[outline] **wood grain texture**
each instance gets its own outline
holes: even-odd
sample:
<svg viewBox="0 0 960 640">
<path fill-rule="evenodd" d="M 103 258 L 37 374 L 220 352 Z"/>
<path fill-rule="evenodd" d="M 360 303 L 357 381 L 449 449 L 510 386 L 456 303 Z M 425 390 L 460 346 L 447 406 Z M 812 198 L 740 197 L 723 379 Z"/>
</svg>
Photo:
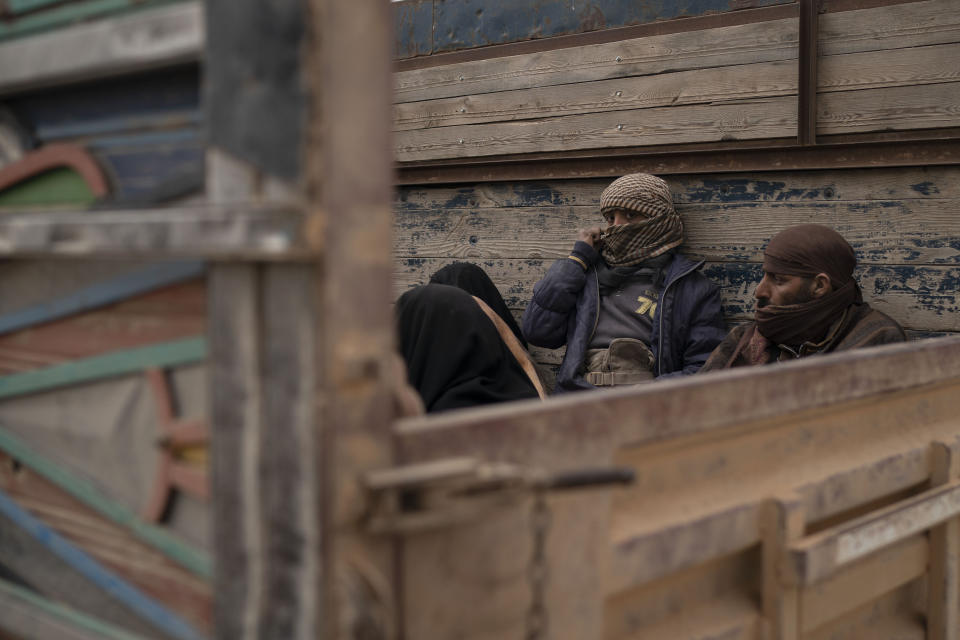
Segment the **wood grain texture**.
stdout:
<svg viewBox="0 0 960 640">
<path fill-rule="evenodd" d="M 506 91 L 400 104 L 394 106 L 394 131 L 543 118 L 569 115 L 726 101 L 739 101 L 756 98 L 797 94 L 795 63 L 786 61 L 772 62 L 621 78 Z"/>
<path fill-rule="evenodd" d="M 682 143 L 725 141 L 788 137 L 796 130 L 796 101 L 788 98 L 765 98 L 736 104 L 692 105 L 566 116 L 539 121 L 525 121 L 400 132 L 395 135 L 395 159 L 400 162 L 441 158 L 458 158 L 515 153 Z"/>
<path fill-rule="evenodd" d="M 851 92 L 826 93 L 818 98 L 817 135 L 835 135 L 859 132 L 954 127 L 960 122 L 960 81 L 941 84 L 933 84 L 920 87 L 892 87 Z"/>
<path fill-rule="evenodd" d="M 570 48 L 491 60 L 476 61 L 394 74 L 394 98 L 398 103 L 579 82 L 701 68 L 795 59 L 797 54 L 796 18 L 694 32 L 671 34 L 612 43 Z"/>
<path fill-rule="evenodd" d="M 767 620 L 757 620 L 759 576 L 745 567 L 757 567 L 762 507 L 768 500 L 794 491 L 806 519 L 790 527 L 795 533 L 833 519 L 845 522 L 864 510 L 882 509 L 899 495 L 923 490 L 931 477 L 929 443 L 957 433 L 955 386 L 960 374 L 947 351 L 956 350 L 960 342 L 949 340 L 936 345 L 900 345 L 805 360 L 773 368 L 740 370 L 626 390 L 603 391 L 578 396 L 405 421 L 399 425 L 400 451 L 408 462 L 464 455 L 550 469 L 569 469 L 601 463 L 636 469 L 635 485 L 611 493 L 607 517 L 586 516 L 584 502 L 552 503 L 555 523 L 587 519 L 608 531 L 598 550 L 596 540 L 584 539 L 574 554 L 606 568 L 602 591 L 564 579 L 551 596 L 551 623 L 557 638 L 585 637 L 567 632 L 579 613 L 560 601 L 604 602 L 605 638 L 664 637 L 679 638 L 746 637 L 770 628 Z M 915 617 L 896 600 L 926 570 L 927 540 L 918 536 L 876 558 L 865 559 L 815 590 L 800 594 L 802 628 L 821 637 L 826 629 L 846 628 L 851 637 L 885 637 L 886 630 L 915 628 Z M 415 566 L 421 586 L 432 576 L 448 586 L 441 592 L 420 589 L 416 601 L 429 603 L 407 615 L 449 610 L 474 590 L 495 580 L 499 592 L 523 592 L 522 547 L 528 525 L 520 516 L 504 513 L 496 528 L 489 519 L 475 528 L 478 538 L 465 531 L 408 547 L 407 566 Z M 454 628 L 465 638 L 483 638 L 523 627 L 505 613 Z M 446 565 L 458 542 L 472 542 L 465 562 Z M 563 570 L 570 556 L 569 544 L 551 552 L 552 566 Z M 703 592 L 688 597 L 692 605 L 670 609 L 690 587 Z M 778 637 L 801 637 L 801 624 L 785 625 Z M 710 593 L 715 586 L 714 607 L 696 605 L 697 599 Z M 670 629 L 673 634 L 661 637 L 653 632 Z M 475 556 L 487 560 L 474 568 Z M 780 579 L 773 568 L 769 579 Z"/>
<path fill-rule="evenodd" d="M 928 0 L 924 2 L 916 2 L 849 11 L 825 13 L 820 16 L 819 31 L 819 49 L 821 55 L 828 56 L 843 53 L 864 52 L 954 43 L 960 41 L 960 19 L 956 12 L 953 0 Z"/>
<path fill-rule="evenodd" d="M 203 630 L 210 629 L 212 613 L 212 595 L 209 583 L 171 560 L 159 550 L 150 546 L 125 527 L 107 518 L 29 468 L 19 465 L 17 459 L 0 452 L 0 488 L 22 506 L 57 532 L 146 593 L 182 615 Z"/>
</svg>

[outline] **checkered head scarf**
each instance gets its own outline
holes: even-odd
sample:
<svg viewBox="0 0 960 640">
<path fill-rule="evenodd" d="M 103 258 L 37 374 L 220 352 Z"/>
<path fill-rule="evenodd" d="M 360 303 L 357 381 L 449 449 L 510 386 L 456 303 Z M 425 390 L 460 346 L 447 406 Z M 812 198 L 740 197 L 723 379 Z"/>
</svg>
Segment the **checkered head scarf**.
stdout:
<svg viewBox="0 0 960 640">
<path fill-rule="evenodd" d="M 610 267 L 634 266 L 661 255 L 683 243 L 683 223 L 674 208 L 669 187 L 665 181 L 653 175 L 639 173 L 624 176 L 611 183 L 601 194 L 601 214 L 617 210 L 627 210 L 639 213 L 640 217 L 637 221 L 609 227 L 601 237 L 601 255 Z"/>
</svg>

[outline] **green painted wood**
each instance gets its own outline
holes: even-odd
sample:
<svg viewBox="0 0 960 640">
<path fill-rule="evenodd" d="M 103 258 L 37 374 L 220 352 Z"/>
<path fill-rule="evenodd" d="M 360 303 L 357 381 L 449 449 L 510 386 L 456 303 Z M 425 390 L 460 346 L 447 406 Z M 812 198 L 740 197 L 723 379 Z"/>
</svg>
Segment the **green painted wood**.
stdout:
<svg viewBox="0 0 960 640">
<path fill-rule="evenodd" d="M 26 36 L 35 33 L 64 27 L 87 20 L 109 16 L 185 1 L 186 0 L 150 0 L 146 1 L 130 0 L 86 0 L 27 14 L 13 21 L 0 23 L 0 41 Z"/>
<path fill-rule="evenodd" d="M 165 555 L 176 563 L 204 579 L 212 579 L 212 561 L 208 554 L 174 537 L 164 530 L 140 519 L 137 515 L 120 504 L 106 497 L 90 482 L 66 469 L 63 465 L 51 461 L 38 454 L 10 431 L 0 426 L 0 448 L 24 465 L 59 487 L 101 515 L 131 531 L 138 539 Z"/>
<path fill-rule="evenodd" d="M 76 630 L 76 637 L 97 638 L 108 640 L 143 640 L 143 636 L 137 635 L 121 629 L 96 618 L 85 614 L 45 598 L 34 592 L 4 580 L 0 579 L 0 602 L 12 607 L 19 607 L 27 611 L 29 615 L 36 617 L 47 617 Z M 13 632 L 20 631 L 17 629 L 8 629 L 2 621 L 8 616 L 0 616 L 0 628 Z"/>
<path fill-rule="evenodd" d="M 81 175 L 71 169 L 65 168 L 57 168 L 34 177 L 0 192 L 0 207 L 44 206 L 66 204 L 85 206 L 93 203 L 96 197 Z"/>
<path fill-rule="evenodd" d="M 152 368 L 162 368 L 196 363 L 205 359 L 207 355 L 207 344 L 204 336 L 190 338 L 108 353 L 103 355 L 77 360 L 33 371 L 0 377 L 0 399 L 25 395 L 84 383 Z"/>
</svg>

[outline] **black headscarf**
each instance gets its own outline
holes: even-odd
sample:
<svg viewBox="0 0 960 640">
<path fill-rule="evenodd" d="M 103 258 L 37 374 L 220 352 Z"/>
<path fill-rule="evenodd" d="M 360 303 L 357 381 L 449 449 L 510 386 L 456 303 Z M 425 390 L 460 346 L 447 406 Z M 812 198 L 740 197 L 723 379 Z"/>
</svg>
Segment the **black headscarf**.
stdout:
<svg viewBox="0 0 960 640">
<path fill-rule="evenodd" d="M 420 393 L 428 413 L 452 409 L 537 397 L 537 392 L 501 338 L 494 325 L 468 293 L 456 287 L 439 284 L 429 284 L 409 290 L 400 297 L 396 305 L 399 349 L 406 362 L 410 384 Z"/>
<path fill-rule="evenodd" d="M 482 268 L 470 263 L 459 262 L 448 265 L 437 271 L 430 279 L 430 283 L 442 284 L 457 287 L 482 300 L 504 321 L 520 342 L 524 348 L 528 346 L 516 321 L 506 305 L 499 291 Z"/>
</svg>

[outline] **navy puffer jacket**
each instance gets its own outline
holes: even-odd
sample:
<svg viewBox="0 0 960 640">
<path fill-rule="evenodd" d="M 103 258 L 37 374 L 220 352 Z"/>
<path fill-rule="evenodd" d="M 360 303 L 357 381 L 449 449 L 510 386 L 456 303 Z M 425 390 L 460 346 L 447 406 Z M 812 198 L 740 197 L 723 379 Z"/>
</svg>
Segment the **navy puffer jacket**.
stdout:
<svg viewBox="0 0 960 640">
<path fill-rule="evenodd" d="M 575 260 L 567 258 L 555 262 L 542 280 L 535 285 L 533 296 L 523 315 L 522 331 L 529 343 L 546 348 L 567 347 L 557 378 L 557 392 L 595 388 L 583 378 L 580 368 L 597 323 L 599 307 L 599 285 L 595 266 L 601 259 L 600 254 L 589 244 L 577 240 L 572 254 L 588 265 L 587 271 Z M 719 288 L 699 272 L 702 262 L 694 262 L 679 254 L 675 255 L 665 268 L 664 283 L 653 321 L 651 347 L 654 357 L 654 374 L 658 379 L 696 373 L 726 334 L 721 313 Z"/>
</svg>

